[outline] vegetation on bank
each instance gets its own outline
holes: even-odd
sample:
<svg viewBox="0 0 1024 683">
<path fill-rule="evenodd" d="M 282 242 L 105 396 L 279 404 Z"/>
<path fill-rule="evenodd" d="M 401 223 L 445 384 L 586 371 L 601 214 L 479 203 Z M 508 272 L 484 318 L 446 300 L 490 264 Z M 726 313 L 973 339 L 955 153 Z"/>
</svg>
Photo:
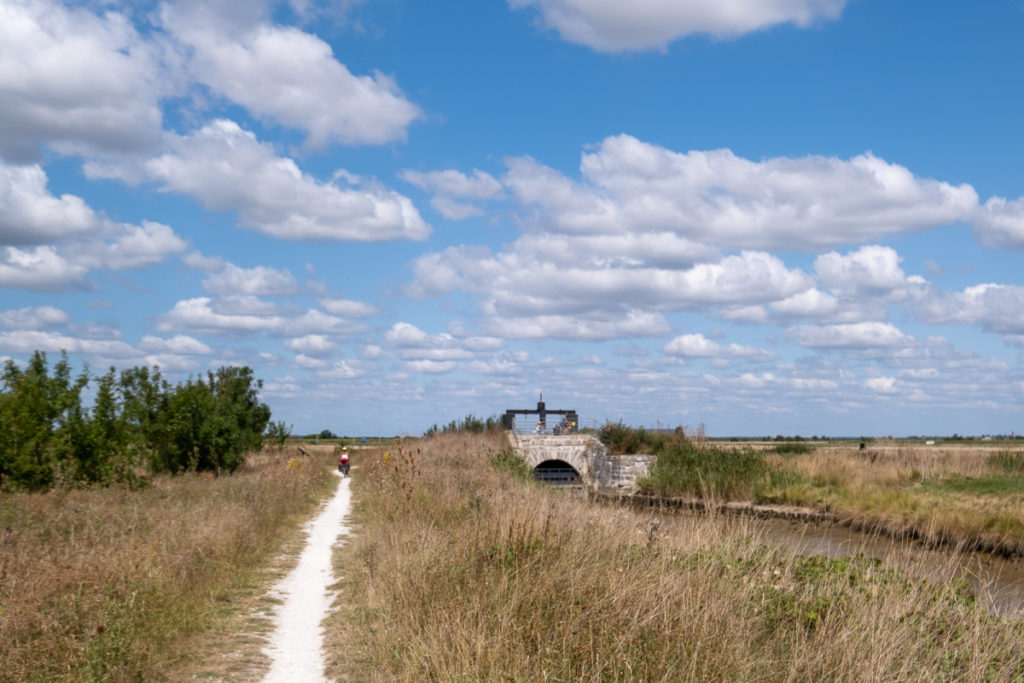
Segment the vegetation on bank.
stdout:
<svg viewBox="0 0 1024 683">
<path fill-rule="evenodd" d="M 855 447 L 816 450 L 804 455 L 768 455 L 769 468 L 778 473 L 779 483 L 764 494 L 764 500 L 812 506 L 828 510 L 838 518 L 859 526 L 898 534 L 909 533 L 925 541 L 1018 555 L 1024 554 L 1024 473 L 1019 469 L 1024 461 L 1024 452 L 973 445 L 934 446 L 910 446 L 895 444 L 861 451 Z"/>
<path fill-rule="evenodd" d="M 236 615 L 247 596 L 261 596 L 265 588 L 265 568 L 272 564 L 285 539 L 296 533 L 301 519 L 309 515 L 337 481 L 331 474 L 332 449 L 324 448 L 322 456 L 302 457 L 291 450 L 251 454 L 231 478 L 192 474 L 154 477 L 151 487 L 133 489 L 122 485 L 88 489 L 62 489 L 41 493 L 6 493 L 0 496 L 0 680 L 23 681 L 146 680 L 186 679 L 172 673 L 209 662 L 227 663 L 232 653 L 213 649 L 223 634 L 237 627 Z"/>
<path fill-rule="evenodd" d="M 933 583 L 862 557 L 836 559 L 790 556 L 757 544 L 748 520 L 710 516 L 662 519 L 648 513 L 604 506 L 532 482 L 514 467 L 501 434 L 442 434 L 360 461 L 352 479 L 357 533 L 336 554 L 340 594 L 337 613 L 328 620 L 327 646 L 334 675 L 354 680 L 1012 680 L 1024 676 L 1024 625 L 989 616 L 964 582 Z"/>
<path fill-rule="evenodd" d="M 608 423 L 597 434 L 613 453 L 645 453 L 657 456 L 648 477 L 638 482 L 642 492 L 671 497 L 683 496 L 808 506 L 832 512 L 840 521 L 901 536 L 910 534 L 927 542 L 1024 555 L 1024 452 L 997 445 L 986 447 L 977 444 L 937 446 L 875 443 L 862 451 L 856 443 L 843 446 L 817 446 L 796 442 L 777 443 L 765 447 L 704 441 L 688 437 L 682 428 L 668 434 Z"/>
<path fill-rule="evenodd" d="M 45 353 L 35 352 L 23 370 L 10 360 L 4 365 L 0 395 L 0 483 L 6 489 L 42 490 L 58 484 L 138 482 L 140 474 L 192 471 L 232 472 L 242 464 L 245 452 L 259 448 L 270 417 L 270 407 L 258 400 L 257 393 L 262 384 L 248 367 L 224 367 L 173 386 L 163 379 L 158 369 L 137 366 L 117 373 L 114 368 L 92 380 L 86 369 L 75 378 L 65 353 L 51 371 Z M 83 403 L 83 395 L 91 383 L 96 391 L 90 408 Z M 286 437 L 289 430 L 281 422 L 274 427 Z"/>
<path fill-rule="evenodd" d="M 645 492 L 668 496 L 685 494 L 714 498 L 737 499 L 756 499 L 763 496 L 773 477 L 763 452 L 747 448 L 728 448 L 690 438 L 681 427 L 670 433 L 654 432 L 609 422 L 599 430 L 598 437 L 613 454 L 626 453 L 645 453 L 656 457 L 648 476 L 638 483 Z M 784 448 L 792 448 L 798 444 L 785 444 Z"/>
</svg>

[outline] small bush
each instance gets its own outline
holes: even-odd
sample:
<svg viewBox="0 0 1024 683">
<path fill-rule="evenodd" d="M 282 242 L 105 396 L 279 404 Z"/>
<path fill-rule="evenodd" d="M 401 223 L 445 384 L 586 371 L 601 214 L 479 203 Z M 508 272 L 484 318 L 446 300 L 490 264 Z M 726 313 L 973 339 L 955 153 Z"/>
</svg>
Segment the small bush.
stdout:
<svg viewBox="0 0 1024 683">
<path fill-rule="evenodd" d="M 600 429 L 597 436 L 612 454 L 654 454 L 669 444 L 674 442 L 687 441 L 680 428 L 672 436 L 639 428 L 628 427 L 620 421 L 616 423 L 608 422 Z"/>
<path fill-rule="evenodd" d="M 511 450 L 505 450 L 490 458 L 491 465 L 495 470 L 509 474 L 516 478 L 524 480 L 533 480 L 532 469 L 528 463 Z"/>
</svg>

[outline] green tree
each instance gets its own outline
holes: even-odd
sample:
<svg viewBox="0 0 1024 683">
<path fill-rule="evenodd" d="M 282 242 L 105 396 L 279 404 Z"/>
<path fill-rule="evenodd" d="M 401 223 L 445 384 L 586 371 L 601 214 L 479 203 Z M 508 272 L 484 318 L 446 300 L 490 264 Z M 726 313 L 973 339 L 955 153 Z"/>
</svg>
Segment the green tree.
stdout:
<svg viewBox="0 0 1024 683">
<path fill-rule="evenodd" d="M 269 422 L 265 436 L 270 442 L 280 447 L 286 443 L 292 432 L 293 426 L 287 424 L 283 421 L 272 422 Z"/>
<path fill-rule="evenodd" d="M 88 382 L 87 372 L 73 381 L 66 353 L 62 353 L 51 378 L 45 352 L 35 351 L 23 371 L 12 361 L 6 362 L 3 374 L 3 390 L 0 394 L 0 473 L 6 479 L 18 486 L 30 489 L 42 489 L 52 485 L 57 472 L 72 456 L 72 434 L 81 423 L 80 393 Z"/>
<path fill-rule="evenodd" d="M 118 385 L 122 414 L 122 423 L 128 448 L 137 451 L 138 457 L 146 459 L 151 466 L 158 470 L 168 470 L 167 463 L 158 462 L 160 454 L 168 451 L 169 432 L 166 420 L 169 398 L 171 391 L 167 382 L 163 380 L 158 367 L 153 369 L 143 366 L 121 371 Z"/>
<path fill-rule="evenodd" d="M 112 366 L 108 372 L 96 380 L 98 386 L 89 421 L 78 429 L 77 438 L 73 439 L 77 464 L 77 478 L 88 482 L 105 483 L 122 478 L 126 471 L 130 471 L 130 463 L 123 462 L 126 437 L 123 419 L 123 413 L 118 396 L 116 371 Z"/>
<path fill-rule="evenodd" d="M 271 414 L 268 406 L 258 400 L 258 390 L 262 385 L 261 380 L 255 380 L 249 367 L 221 367 L 215 372 L 209 372 L 206 383 L 201 379 L 190 380 L 174 389 L 168 399 L 166 413 L 160 419 L 168 437 L 161 445 L 160 463 L 173 473 L 184 470 L 232 472 L 244 462 L 244 452 L 261 448 L 263 435 Z"/>
<path fill-rule="evenodd" d="M 96 395 L 91 409 L 82 408 L 81 392 L 90 382 L 87 368 L 75 380 L 65 353 L 50 373 L 45 353 L 35 352 L 23 369 L 10 360 L 4 365 L 0 389 L 0 483 L 26 489 L 44 489 L 61 482 L 108 483 L 119 480 L 135 480 L 135 466 L 146 464 L 152 471 L 175 472 L 190 470 L 233 471 L 242 464 L 245 452 L 261 448 L 271 409 L 257 397 L 262 383 L 254 378 L 249 367 L 222 367 L 203 378 L 192 379 L 173 387 L 163 380 L 158 368 L 135 367 L 117 374 L 115 368 L 95 379 Z M 286 439 L 291 428 L 279 423 L 273 428 Z"/>
</svg>

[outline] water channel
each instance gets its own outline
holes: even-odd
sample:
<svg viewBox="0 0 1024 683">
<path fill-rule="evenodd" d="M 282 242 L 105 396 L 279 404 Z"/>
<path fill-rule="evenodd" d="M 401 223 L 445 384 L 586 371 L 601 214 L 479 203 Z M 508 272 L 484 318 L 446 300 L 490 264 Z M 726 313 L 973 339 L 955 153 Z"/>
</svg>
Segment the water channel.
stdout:
<svg viewBox="0 0 1024 683">
<path fill-rule="evenodd" d="M 959 577 L 966 577 L 975 591 L 977 599 L 996 615 L 1016 619 L 1024 618 L 1024 561 L 1020 558 L 1005 559 L 984 553 L 973 552 L 957 553 L 947 550 L 932 550 L 912 541 L 898 541 L 887 537 L 855 531 L 839 526 L 781 519 L 749 519 L 747 529 L 759 543 L 793 554 L 839 557 L 862 555 L 880 560 L 884 566 L 898 568 L 912 575 L 936 581 L 944 581 Z M 662 522 L 662 533 L 672 533 L 673 521 L 703 514 L 694 510 L 658 514 Z"/>
</svg>

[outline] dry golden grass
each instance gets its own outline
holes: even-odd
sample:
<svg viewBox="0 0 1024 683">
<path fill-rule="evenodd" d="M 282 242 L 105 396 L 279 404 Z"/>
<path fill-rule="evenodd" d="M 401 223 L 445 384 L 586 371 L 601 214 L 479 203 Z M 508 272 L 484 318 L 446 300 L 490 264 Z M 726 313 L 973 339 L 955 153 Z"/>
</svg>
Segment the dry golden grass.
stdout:
<svg viewBox="0 0 1024 683">
<path fill-rule="evenodd" d="M 501 437 L 442 435 L 385 456 L 361 459 L 353 481 L 357 534 L 336 554 L 342 594 L 327 633 L 332 672 L 343 680 L 403 681 L 496 680 L 778 680 L 1013 680 L 1024 677 L 1024 627 L 992 617 L 974 602 L 964 583 L 938 585 L 889 570 L 871 560 L 788 557 L 754 542 L 749 521 L 714 517 L 682 518 L 666 524 L 651 514 L 594 504 L 581 497 L 534 485 L 489 467 L 489 460 L 506 447 Z"/>
<path fill-rule="evenodd" d="M 44 494 L 0 494 L 0 680 L 157 680 L 169 678 L 207 657 L 221 660 L 214 668 L 226 673 L 240 666 L 247 672 L 260 663 L 253 646 L 239 664 L 212 650 L 210 636 L 230 622 L 233 628 L 245 620 L 239 606 L 251 605 L 269 577 L 261 573 L 304 516 L 309 514 L 332 484 L 329 449 L 322 455 L 304 459 L 289 451 L 252 455 L 243 469 L 228 477 L 187 476 L 158 478 L 145 490 L 111 489 L 55 491 Z M 246 638 L 225 640 L 241 647 Z"/>
</svg>

